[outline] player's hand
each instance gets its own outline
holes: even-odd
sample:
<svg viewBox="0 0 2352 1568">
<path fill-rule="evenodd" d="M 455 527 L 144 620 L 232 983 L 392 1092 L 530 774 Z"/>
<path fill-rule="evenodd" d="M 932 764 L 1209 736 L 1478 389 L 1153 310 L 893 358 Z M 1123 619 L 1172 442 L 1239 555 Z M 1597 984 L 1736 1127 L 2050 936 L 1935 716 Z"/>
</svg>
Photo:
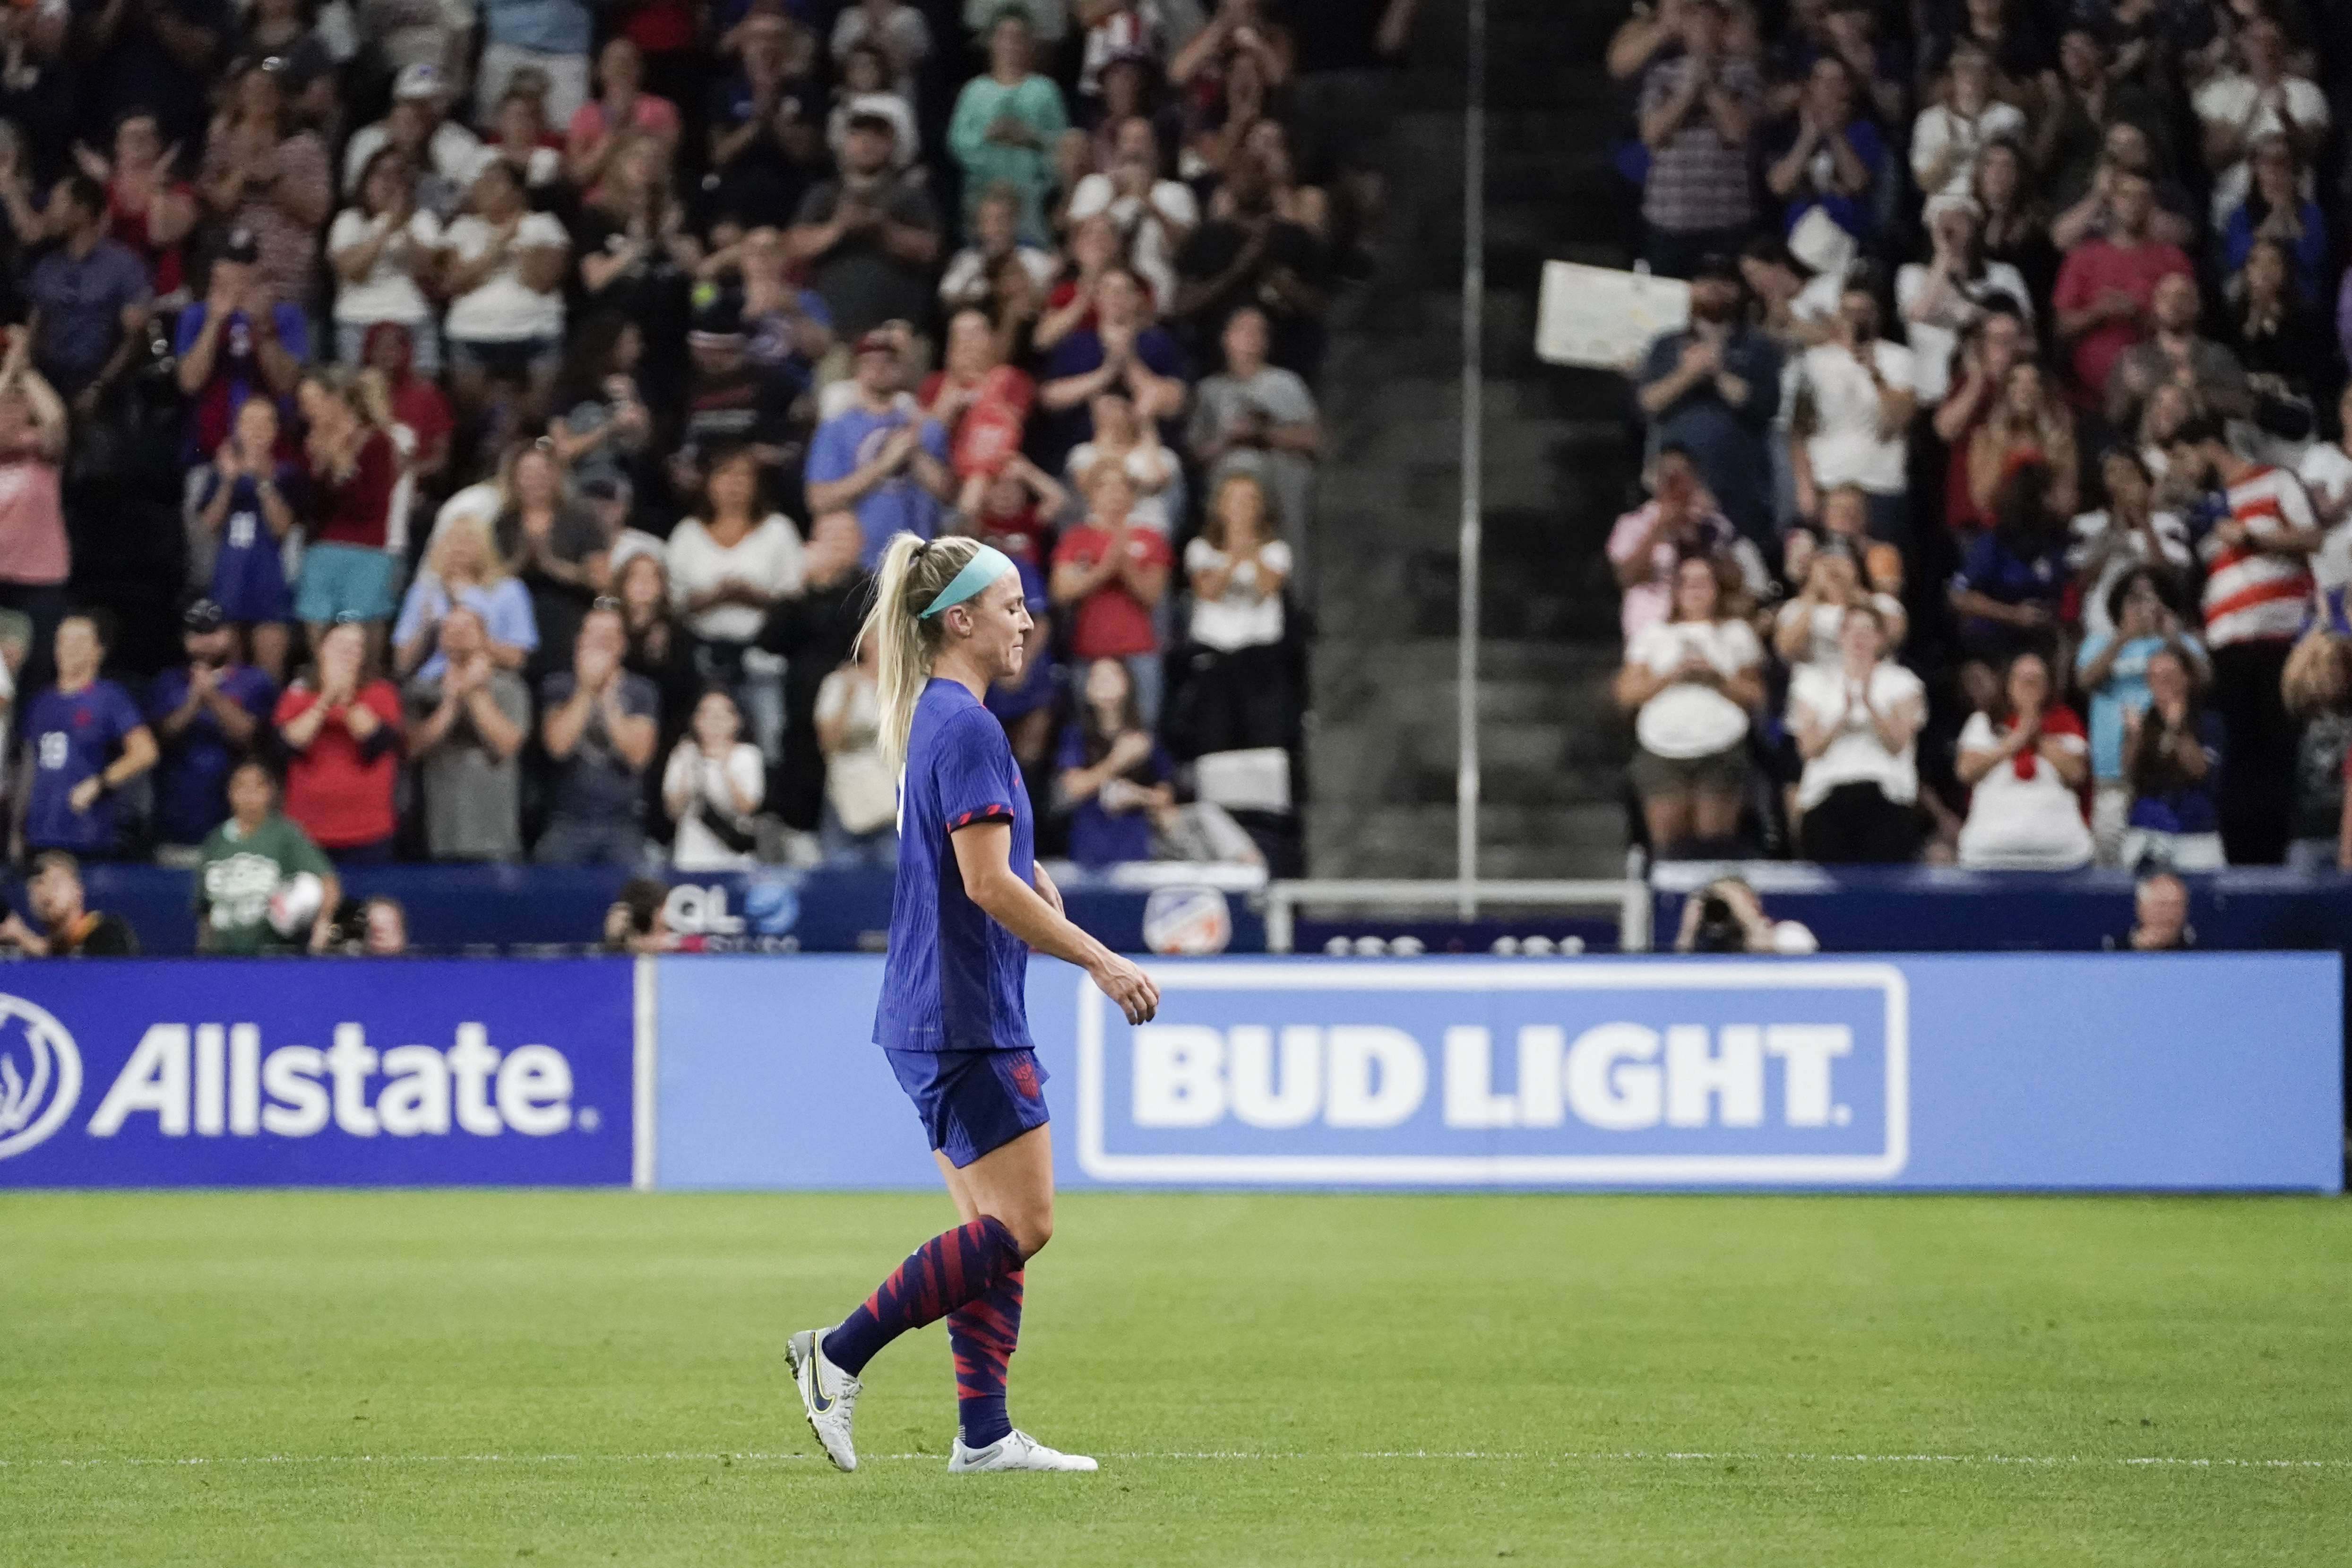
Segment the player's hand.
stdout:
<svg viewBox="0 0 2352 1568">
<path fill-rule="evenodd" d="M 1160 996 L 1155 984 L 1140 967 L 1118 954 L 1107 953 L 1092 973 L 1092 979 L 1104 994 L 1118 1005 L 1131 1026 L 1148 1023 L 1155 1016 Z"/>
<path fill-rule="evenodd" d="M 1057 887 L 1042 864 L 1033 861 L 1033 887 L 1057 915 L 1066 915 L 1064 900 Z"/>
</svg>

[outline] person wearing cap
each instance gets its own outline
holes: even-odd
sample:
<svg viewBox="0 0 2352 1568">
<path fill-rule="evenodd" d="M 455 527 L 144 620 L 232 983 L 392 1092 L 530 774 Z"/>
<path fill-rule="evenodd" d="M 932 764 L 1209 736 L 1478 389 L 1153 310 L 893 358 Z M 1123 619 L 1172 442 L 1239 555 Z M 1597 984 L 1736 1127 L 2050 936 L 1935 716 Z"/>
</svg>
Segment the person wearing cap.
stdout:
<svg viewBox="0 0 2352 1568">
<path fill-rule="evenodd" d="M 1675 16 L 1683 50 L 1650 67 L 1640 86 L 1639 130 L 1650 157 L 1643 195 L 1643 255 L 1654 273 L 1686 278 L 1702 256 L 1735 246 L 1756 218 L 1749 162 L 1755 130 L 1764 109 L 1764 85 L 1752 61 L 1727 48 L 1729 16 L 1721 0 L 1687 0 Z"/>
<path fill-rule="evenodd" d="M 204 297 L 181 311 L 175 325 L 176 378 L 186 403 L 182 451 L 184 464 L 197 464 L 229 440 L 238 411 L 248 397 L 258 395 L 277 400 L 282 419 L 290 422 L 292 395 L 310 355 L 307 316 L 297 304 L 277 298 L 259 273 L 259 247 L 252 232 L 241 227 L 232 230 L 209 269 Z"/>
<path fill-rule="evenodd" d="M 32 850 L 56 847 L 90 858 L 110 858 L 123 851 L 127 824 L 118 791 L 155 764 L 159 750 L 141 711 L 121 686 L 100 676 L 108 646 L 96 618 L 75 613 L 62 619 L 54 637 L 56 683 L 35 698 L 24 720 L 25 755 L 17 777 L 29 781 L 16 791 L 19 845 Z"/>
<path fill-rule="evenodd" d="M 1048 237 L 1042 205 L 1055 185 L 1054 150 L 1070 123 L 1060 89 L 1050 78 L 1033 70 L 1034 34 L 1027 16 L 1017 7 L 1007 6 L 997 16 L 988 33 L 989 70 L 967 82 L 958 97 L 949 133 L 949 147 L 962 171 L 966 221 L 983 191 L 1003 181 L 1021 195 L 1020 228 L 1024 237 L 1036 242 Z"/>
<path fill-rule="evenodd" d="M 1691 278 L 1688 325 L 1654 339 L 1634 378 L 1639 404 L 1649 421 L 1652 450 L 1677 446 L 1689 453 L 1705 484 L 1743 535 L 1760 543 L 1773 536 L 1765 442 L 1780 404 L 1783 359 L 1771 340 L 1748 324 L 1743 312 L 1744 291 L 1738 265 L 1729 256 L 1715 251 L 1699 259 Z"/>
<path fill-rule="evenodd" d="M 740 309 L 732 298 L 723 295 L 696 313 L 688 338 L 689 363 L 680 447 L 671 458 L 671 479 L 678 490 L 690 490 L 700 483 L 703 468 L 718 455 L 738 447 L 752 447 L 763 467 L 788 479 L 801 447 L 794 410 L 799 390 L 791 378 L 772 374 L 753 363 Z"/>
<path fill-rule="evenodd" d="M 145 344 L 152 294 L 146 268 L 136 255 L 109 236 L 104 188 L 86 174 L 76 174 L 58 182 L 47 208 L 55 244 L 34 264 L 25 284 L 26 300 L 38 315 L 32 363 L 81 417 L 96 412 L 100 396 L 126 371 L 134 352 Z"/>
<path fill-rule="evenodd" d="M 812 444 L 804 478 L 808 504 L 813 513 L 854 508 L 866 534 L 862 558 L 869 568 L 877 565 L 889 539 L 901 531 L 927 540 L 936 531 L 941 505 L 956 493 L 945 428 L 898 401 L 900 362 L 897 342 L 883 333 L 869 331 L 856 343 L 856 403 L 819 427 Z"/>
<path fill-rule="evenodd" d="M 147 714 L 162 750 L 156 772 L 153 822 L 157 842 L 173 846 L 197 846 L 230 814 L 227 784 L 231 772 L 266 742 L 277 696 L 277 686 L 265 671 L 237 660 L 236 635 L 219 604 L 205 597 L 190 604 L 182 619 L 185 665 L 161 672 L 150 689 Z"/>
<path fill-rule="evenodd" d="M 482 155 L 482 142 L 469 130 L 446 116 L 451 94 L 442 68 L 422 60 L 404 67 L 394 77 L 392 103 L 385 119 L 354 132 L 347 144 L 341 170 L 341 189 L 355 203 L 361 196 L 371 161 L 385 145 L 398 143 L 458 192 L 466 188 Z"/>
<path fill-rule="evenodd" d="M 939 255 L 941 225 L 924 185 L 893 168 L 896 129 L 886 116 L 855 112 L 850 120 L 837 178 L 813 188 L 803 199 L 785 239 L 791 258 L 812 268 L 838 333 L 854 339 L 893 319 L 920 321 L 929 315 L 932 268 Z"/>
</svg>

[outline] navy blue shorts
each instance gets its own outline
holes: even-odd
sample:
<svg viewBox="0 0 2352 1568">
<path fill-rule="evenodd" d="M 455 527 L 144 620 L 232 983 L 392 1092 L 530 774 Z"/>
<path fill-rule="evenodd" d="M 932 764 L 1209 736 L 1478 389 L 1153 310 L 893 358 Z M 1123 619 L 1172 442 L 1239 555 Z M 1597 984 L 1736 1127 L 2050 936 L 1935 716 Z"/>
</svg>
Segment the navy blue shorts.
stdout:
<svg viewBox="0 0 2352 1568">
<path fill-rule="evenodd" d="M 959 1169 L 1049 1121 L 1042 1090 L 1048 1075 L 1033 1050 L 966 1050 L 940 1052 L 885 1049 L 885 1055 L 923 1122 L 931 1148 L 942 1152 Z"/>
</svg>

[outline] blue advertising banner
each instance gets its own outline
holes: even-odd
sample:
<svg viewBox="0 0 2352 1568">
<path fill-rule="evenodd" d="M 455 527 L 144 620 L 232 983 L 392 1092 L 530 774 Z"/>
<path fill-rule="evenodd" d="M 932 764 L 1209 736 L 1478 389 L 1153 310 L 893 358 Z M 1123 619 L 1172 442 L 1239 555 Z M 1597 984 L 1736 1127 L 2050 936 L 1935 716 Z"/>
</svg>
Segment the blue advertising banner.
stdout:
<svg viewBox="0 0 2352 1568">
<path fill-rule="evenodd" d="M 1223 960 L 1155 963 L 1164 1004 L 1154 1024 L 1131 1028 L 1067 965 L 1033 963 L 1029 1012 L 1055 1113 L 1057 1178 L 1068 1185 L 2289 1189 L 2341 1190 L 2343 1084 L 2340 961 L 2331 953 L 1790 960 Z M 933 1184 L 919 1127 L 870 1037 L 879 959 L 663 960 L 659 963 L 660 1185 L 841 1187 Z"/>
<path fill-rule="evenodd" d="M 0 1186 L 592 1184 L 629 1183 L 638 1123 L 631 960 L 309 962 L 223 960 L 25 963 L 0 970 Z"/>
</svg>

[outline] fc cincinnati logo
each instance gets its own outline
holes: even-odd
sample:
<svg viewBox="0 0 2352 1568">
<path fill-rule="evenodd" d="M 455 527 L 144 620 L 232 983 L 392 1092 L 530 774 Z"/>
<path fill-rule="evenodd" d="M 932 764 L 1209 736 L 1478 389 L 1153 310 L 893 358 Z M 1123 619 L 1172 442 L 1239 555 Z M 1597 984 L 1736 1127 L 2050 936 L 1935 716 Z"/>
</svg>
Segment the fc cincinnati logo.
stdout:
<svg viewBox="0 0 2352 1568">
<path fill-rule="evenodd" d="M 0 994 L 0 1160 L 30 1150 L 48 1138 L 72 1112 L 80 1093 L 83 1067 L 72 1036 L 47 1011 L 20 999 Z"/>
</svg>

